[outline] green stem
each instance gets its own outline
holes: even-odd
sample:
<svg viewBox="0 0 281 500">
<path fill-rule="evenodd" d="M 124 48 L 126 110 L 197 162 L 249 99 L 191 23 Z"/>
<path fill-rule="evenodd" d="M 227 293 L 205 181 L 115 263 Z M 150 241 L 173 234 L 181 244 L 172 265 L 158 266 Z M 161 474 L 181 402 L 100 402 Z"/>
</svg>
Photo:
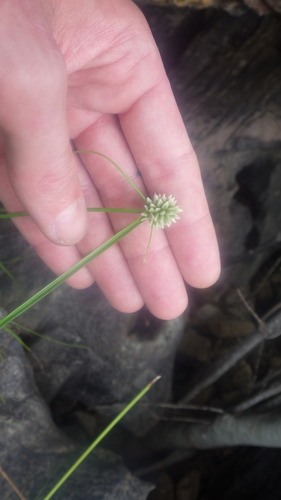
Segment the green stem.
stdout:
<svg viewBox="0 0 281 500">
<path fill-rule="evenodd" d="M 14 320 L 57 288 L 65 281 L 95 258 L 101 254 L 143 222 L 142 218 L 138 218 L 98 247 L 65 272 L 58 277 L 34 295 L 3 318 L 0 322 L 0 328 L 2 328 L 10 322 Z"/>
<path fill-rule="evenodd" d="M 89 347 L 85 345 L 73 344 L 72 344 L 54 339 L 46 335 L 42 334 L 39 333 L 25 326 L 13 321 L 11 324 L 17 328 L 27 333 L 29 333 L 36 336 L 48 341 L 62 346 L 67 347 L 82 349 L 89 349 Z M 8 331 L 7 327 L 4 328 Z"/>
<path fill-rule="evenodd" d="M 146 197 L 131 179 L 121 167 L 109 157 L 102 153 L 92 150 L 76 150 L 72 152 L 76 154 L 87 153 L 92 153 L 100 156 L 108 160 L 111 164 L 117 168 L 117 169 L 130 184 L 133 188 L 146 203 Z"/>
<path fill-rule="evenodd" d="M 153 230 L 153 226 L 151 223 L 150 229 L 150 233 L 148 242 L 145 254 L 144 262 L 147 262 L 149 248 L 150 248 L 151 241 L 152 237 Z"/>
<path fill-rule="evenodd" d="M 98 207 L 100 208 L 87 208 L 88 213 L 89 212 L 97 212 L 116 213 L 142 213 L 143 209 L 118 208 L 116 208 Z M 0 213 L 0 219 L 7 219 L 20 217 L 24 217 L 29 215 L 28 212 L 12 212 L 8 213 Z"/>
<path fill-rule="evenodd" d="M 21 217 L 22 217 L 30 215 L 26 212 L 13 212 L 9 213 L 0 213 L 0 219 L 5 219 Z"/>
<path fill-rule="evenodd" d="M 124 408 L 104 430 L 85 451 L 78 459 L 68 470 L 60 480 L 56 484 L 43 500 L 50 500 L 56 492 L 76 469 L 87 457 L 96 447 L 112 429 L 135 405 L 149 390 L 151 387 L 160 377 L 159 376 L 154 379 L 131 400 Z"/>
<path fill-rule="evenodd" d="M 16 339 L 27 351 L 30 351 L 30 349 L 24 341 L 14 332 L 10 328 L 6 326 L 5 329 L 8 333 Z"/>
<path fill-rule="evenodd" d="M 98 208 L 87 208 L 87 211 L 90 212 L 101 212 L 120 213 L 137 213 L 139 214 L 143 212 L 145 210 L 143 209 L 137 209 L 119 208 L 113 208 L 102 207 Z"/>
<path fill-rule="evenodd" d="M 3 262 L 0 262 L 0 270 L 2 270 L 11 280 L 15 285 L 16 281 L 16 280 L 12 273 L 10 272 L 4 264 Z"/>
</svg>

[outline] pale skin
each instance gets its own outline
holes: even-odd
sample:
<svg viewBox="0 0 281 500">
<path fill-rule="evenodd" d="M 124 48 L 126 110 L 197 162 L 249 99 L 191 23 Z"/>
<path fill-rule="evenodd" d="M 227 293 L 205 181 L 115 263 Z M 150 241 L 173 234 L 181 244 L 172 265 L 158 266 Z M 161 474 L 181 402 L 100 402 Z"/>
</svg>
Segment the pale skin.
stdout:
<svg viewBox="0 0 281 500">
<path fill-rule="evenodd" d="M 203 187 L 197 160 L 175 101 L 156 46 L 146 21 L 136 6 L 127 0 L 1 0 L 0 11 L 0 199 L 8 211 L 27 210 L 31 217 L 18 219 L 15 224 L 45 262 L 56 274 L 60 274 L 136 217 L 131 214 L 87 214 L 85 207 L 142 207 L 142 200 L 120 174 L 104 159 L 89 153 L 74 155 L 71 149 L 92 149 L 103 153 L 118 162 L 141 190 L 151 196 L 155 193 L 173 195 L 183 210 L 180 220 L 166 231 L 155 229 L 146 263 L 144 259 L 149 233 L 148 222 L 144 223 L 70 279 L 69 284 L 78 289 L 88 287 L 95 281 L 113 306 L 123 312 L 135 312 L 145 304 L 154 315 L 162 319 L 178 317 L 187 307 L 187 295 L 185 283 L 198 288 L 208 287 L 217 280 L 220 270 L 218 246 Z"/>
</svg>

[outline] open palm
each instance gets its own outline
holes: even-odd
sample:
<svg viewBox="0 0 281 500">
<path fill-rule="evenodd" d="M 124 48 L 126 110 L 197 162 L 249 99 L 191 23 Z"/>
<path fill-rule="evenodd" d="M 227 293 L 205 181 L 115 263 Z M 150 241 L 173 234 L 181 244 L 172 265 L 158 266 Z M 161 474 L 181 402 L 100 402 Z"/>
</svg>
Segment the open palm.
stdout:
<svg viewBox="0 0 281 500">
<path fill-rule="evenodd" d="M 33 218 L 17 221 L 18 227 L 46 263 L 57 273 L 61 273 L 133 219 L 131 214 L 86 214 L 85 206 L 96 206 L 141 208 L 141 201 L 126 181 L 104 158 L 88 153 L 73 156 L 70 139 L 75 149 L 100 151 L 118 162 L 144 193 L 173 194 L 183 210 L 180 221 L 166 231 L 154 231 L 148 259 L 143 262 L 149 234 L 147 223 L 141 225 L 124 239 L 71 278 L 68 283 L 81 289 L 95 281 L 113 306 L 124 312 L 136 311 L 145 303 L 155 316 L 166 319 L 178 316 L 188 304 L 184 281 L 196 287 L 204 287 L 213 283 L 219 274 L 219 258 L 216 240 L 202 184 L 198 165 L 151 33 L 140 11 L 129 0 L 82 0 L 78 5 L 76 0 L 44 2 L 33 0 L 37 7 L 31 14 L 28 7 L 18 15 L 19 39 L 22 46 L 21 31 L 26 33 L 26 51 L 21 47 L 20 55 L 7 62 L 16 68 L 10 84 L 0 83 L 0 93 L 5 99 L 5 109 L 0 114 L 2 159 L 0 165 L 0 198 L 10 212 L 26 208 Z M 9 20 L 9 6 L 4 0 L 3 14 Z M 21 71 L 15 66 L 20 56 Z"/>
</svg>

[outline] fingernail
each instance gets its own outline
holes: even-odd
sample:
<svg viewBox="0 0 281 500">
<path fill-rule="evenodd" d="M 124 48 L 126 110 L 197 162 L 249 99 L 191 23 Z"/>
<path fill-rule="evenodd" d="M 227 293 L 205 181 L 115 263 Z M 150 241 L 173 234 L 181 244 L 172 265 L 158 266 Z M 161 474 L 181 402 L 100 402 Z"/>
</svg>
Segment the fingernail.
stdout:
<svg viewBox="0 0 281 500">
<path fill-rule="evenodd" d="M 86 210 L 84 200 L 78 199 L 61 212 L 58 215 L 54 221 L 52 228 L 55 240 L 59 243 L 69 245 L 77 243 L 83 236 L 85 232 L 86 226 Z"/>
</svg>

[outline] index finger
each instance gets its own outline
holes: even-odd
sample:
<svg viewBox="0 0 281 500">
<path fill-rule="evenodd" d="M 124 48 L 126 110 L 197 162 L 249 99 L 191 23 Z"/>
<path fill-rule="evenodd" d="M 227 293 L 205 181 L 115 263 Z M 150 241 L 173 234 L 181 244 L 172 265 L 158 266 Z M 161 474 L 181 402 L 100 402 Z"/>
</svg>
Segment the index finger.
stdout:
<svg viewBox="0 0 281 500">
<path fill-rule="evenodd" d="M 171 246 L 178 265 L 183 277 L 190 285 L 200 288 L 208 287 L 217 280 L 220 272 L 220 263 L 218 245 L 202 182 L 199 166 L 173 95 L 169 82 L 164 71 L 160 67 L 159 83 L 146 92 L 136 100 L 129 110 L 120 117 L 121 126 L 150 195 L 157 193 L 169 195 L 173 195 L 182 209 L 181 217 L 177 224 L 166 231 Z"/>
</svg>

